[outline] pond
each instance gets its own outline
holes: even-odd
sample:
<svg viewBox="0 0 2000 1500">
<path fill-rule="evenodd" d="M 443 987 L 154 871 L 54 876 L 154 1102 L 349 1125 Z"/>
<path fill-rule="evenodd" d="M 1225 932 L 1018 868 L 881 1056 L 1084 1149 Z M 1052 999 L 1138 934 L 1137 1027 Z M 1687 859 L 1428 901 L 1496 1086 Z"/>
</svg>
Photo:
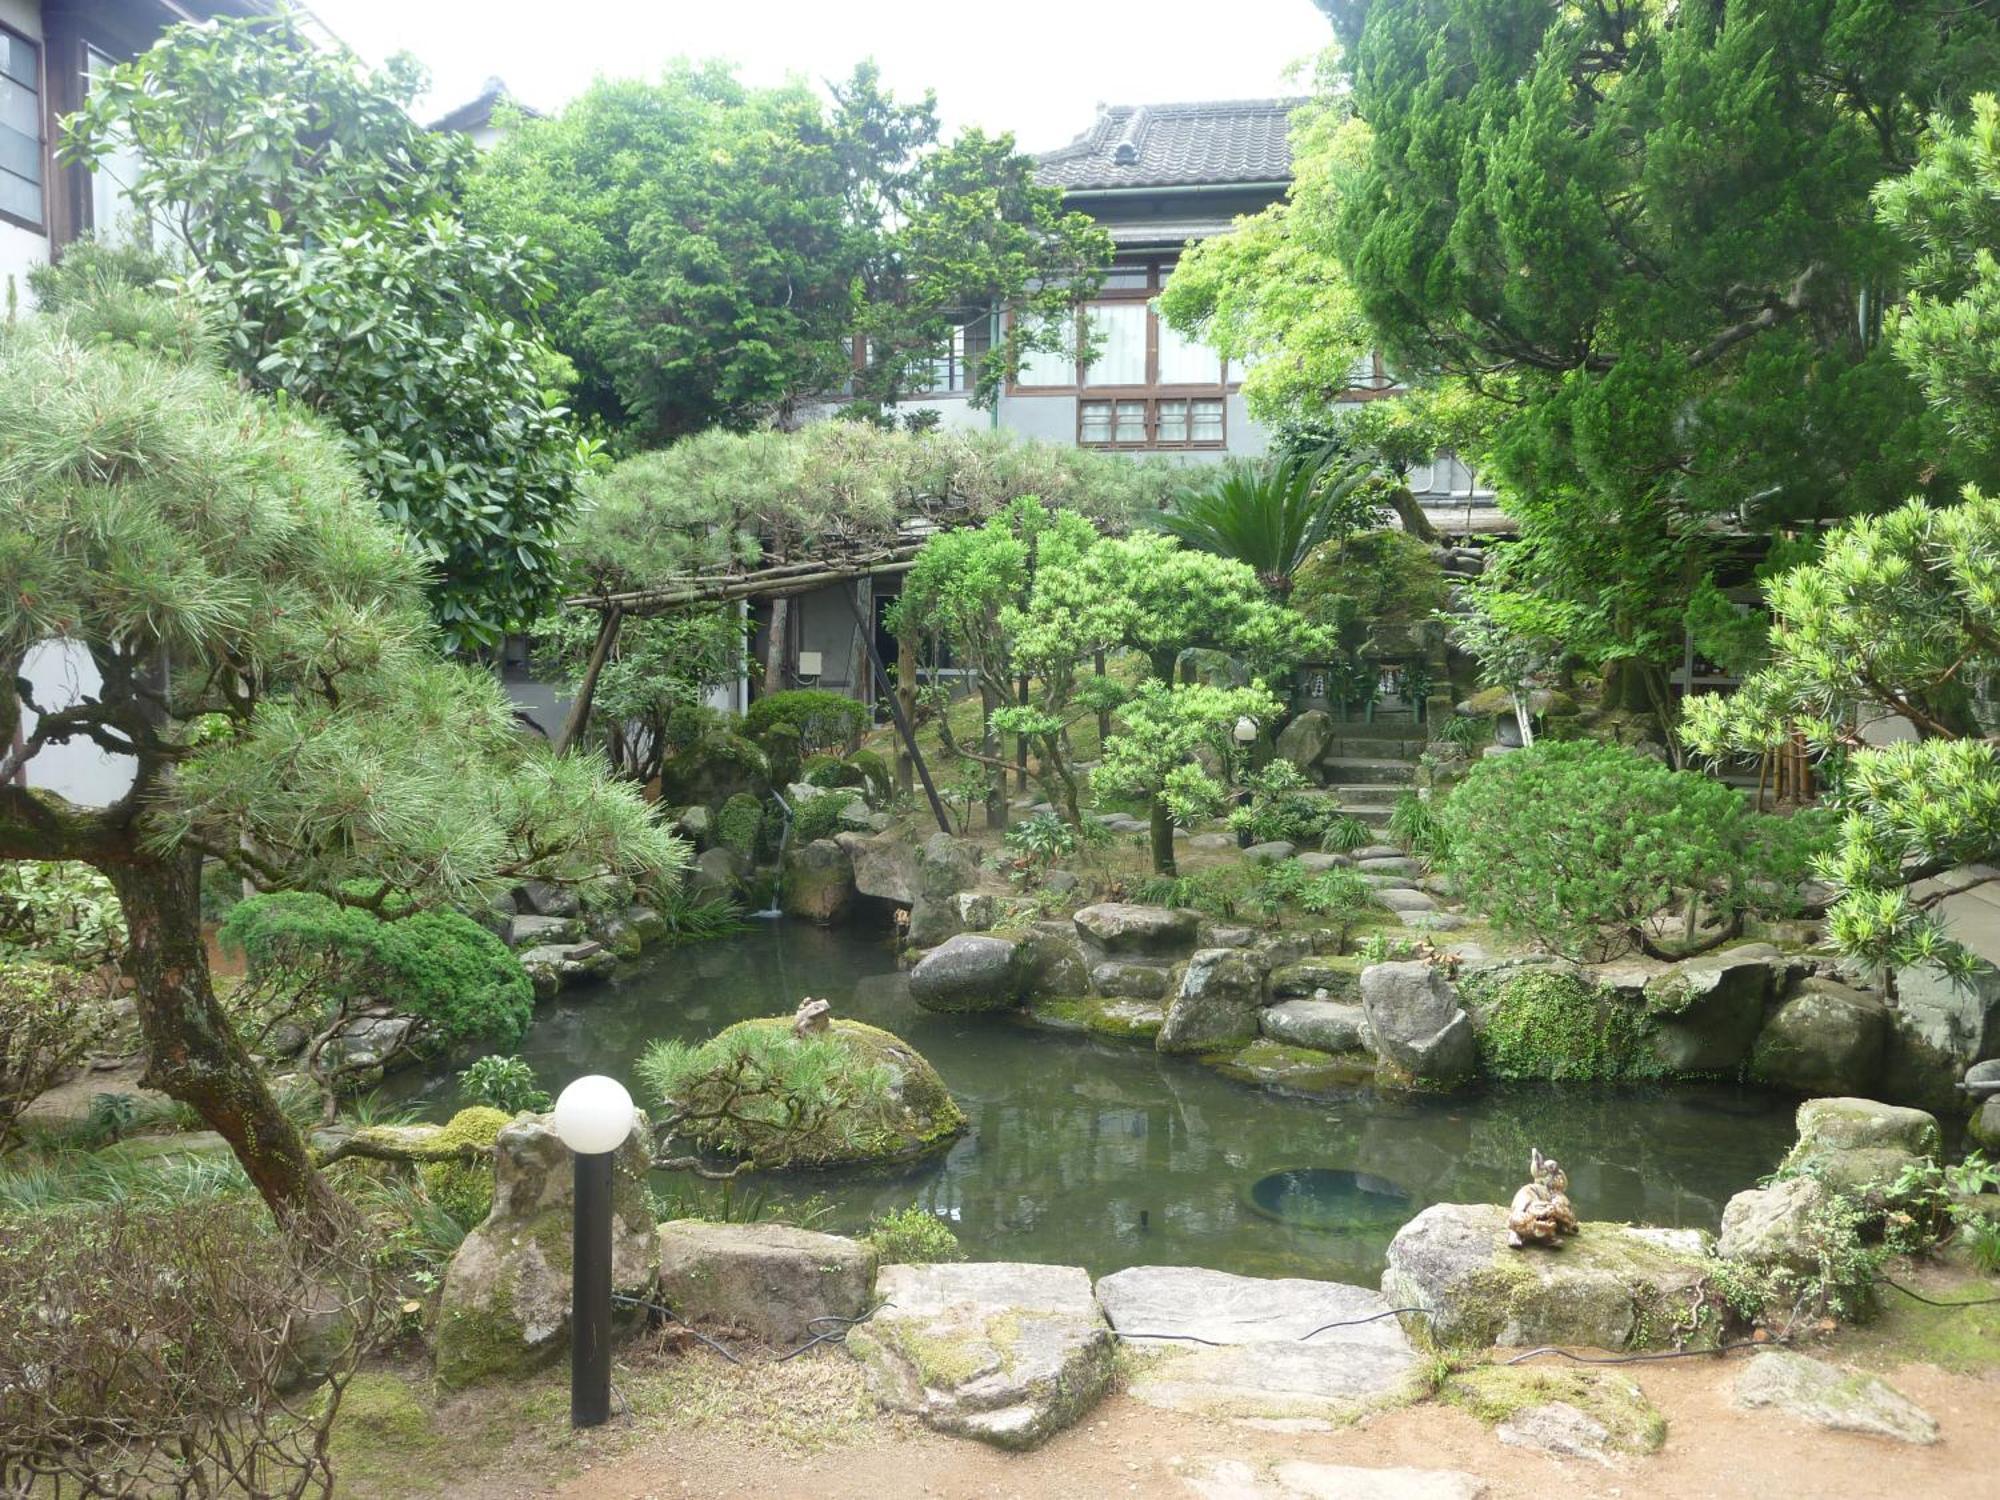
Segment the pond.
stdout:
<svg viewBox="0 0 2000 1500">
<path fill-rule="evenodd" d="M 603 1071 L 633 1083 L 633 1060 L 657 1036 L 697 1041 L 744 1017 L 790 1013 L 804 994 L 829 998 L 836 1013 L 898 1032 L 932 1061 L 968 1114 L 972 1128 L 945 1154 L 890 1176 L 816 1172 L 734 1190 L 782 1201 L 823 1196 L 830 1208 L 818 1227 L 853 1233 L 875 1213 L 916 1203 L 948 1219 L 972 1258 L 1078 1263 L 1097 1275 L 1132 1264 L 1194 1264 L 1246 1274 L 1303 1276 L 1373 1283 L 1397 1225 L 1436 1201 L 1507 1201 L 1524 1180 L 1531 1146 L 1563 1160 L 1582 1216 L 1715 1229 L 1726 1199 L 1772 1169 L 1792 1141 L 1792 1100 L 1729 1085 L 1646 1090 L 1514 1089 L 1442 1100 L 1359 1093 L 1335 1098 L 1289 1097 L 1228 1080 L 1190 1059 L 1161 1057 L 1146 1046 L 1051 1033 L 1006 1016 L 942 1017 L 916 1009 L 886 942 L 864 932 L 765 922 L 743 935 L 648 957 L 602 988 L 573 992 L 541 1011 L 519 1050 L 551 1090 L 578 1074 Z M 398 1077 L 392 1088 L 441 1118 L 455 1106 L 451 1075 Z"/>
</svg>

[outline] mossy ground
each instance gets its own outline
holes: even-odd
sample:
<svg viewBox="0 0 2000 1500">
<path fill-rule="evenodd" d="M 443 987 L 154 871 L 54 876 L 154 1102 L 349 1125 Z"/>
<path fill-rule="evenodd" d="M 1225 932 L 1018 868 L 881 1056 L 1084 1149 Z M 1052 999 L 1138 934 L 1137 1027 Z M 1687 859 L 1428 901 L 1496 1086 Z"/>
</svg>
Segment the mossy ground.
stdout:
<svg viewBox="0 0 2000 1500">
<path fill-rule="evenodd" d="M 1497 1364 L 1454 1369 L 1438 1387 L 1438 1399 L 1462 1408 L 1486 1423 L 1497 1424 L 1524 1410 L 1558 1401 L 1575 1407 L 1602 1423 L 1609 1433 L 1612 1446 L 1636 1454 L 1656 1452 L 1665 1441 L 1668 1425 L 1637 1385 L 1611 1370 L 1578 1371 Z"/>
<path fill-rule="evenodd" d="M 1877 1314 L 1868 1323 L 1843 1334 L 1843 1349 L 1862 1361 L 1886 1369 L 1903 1362 L 1928 1363 L 1948 1370 L 2000 1379 L 2000 1302 L 1981 1303 L 1979 1299 L 2000 1296 L 2000 1277 L 1983 1275 L 1950 1257 L 1920 1266 L 1893 1262 L 1887 1269 L 1890 1278 L 1936 1302 L 1970 1304 L 1952 1307 L 1930 1305 L 1889 1286 L 1880 1289 Z"/>
</svg>

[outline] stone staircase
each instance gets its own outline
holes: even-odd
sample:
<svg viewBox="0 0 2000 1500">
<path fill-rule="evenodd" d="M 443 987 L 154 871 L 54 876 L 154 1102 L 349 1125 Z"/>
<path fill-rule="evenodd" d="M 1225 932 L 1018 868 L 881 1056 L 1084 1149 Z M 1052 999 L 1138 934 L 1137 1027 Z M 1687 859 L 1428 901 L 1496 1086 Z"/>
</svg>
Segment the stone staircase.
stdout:
<svg viewBox="0 0 2000 1500">
<path fill-rule="evenodd" d="M 1342 723 L 1318 765 L 1321 777 L 1335 797 L 1342 812 L 1371 827 L 1384 827 L 1399 796 L 1414 785 L 1417 760 L 1428 744 L 1421 729 L 1405 720 L 1379 723 Z"/>
</svg>

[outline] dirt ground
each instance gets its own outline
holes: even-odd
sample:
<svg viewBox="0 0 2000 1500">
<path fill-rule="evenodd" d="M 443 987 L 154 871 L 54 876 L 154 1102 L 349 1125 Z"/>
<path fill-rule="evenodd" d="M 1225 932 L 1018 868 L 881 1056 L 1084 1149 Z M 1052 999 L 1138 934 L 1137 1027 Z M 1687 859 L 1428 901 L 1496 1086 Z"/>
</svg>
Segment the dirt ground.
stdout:
<svg viewBox="0 0 2000 1500">
<path fill-rule="evenodd" d="M 899 1426 L 857 1446 L 806 1454 L 683 1432 L 586 1469 L 551 1494 L 570 1500 L 664 1500 L 681 1495 L 824 1497 L 828 1500 L 970 1500 L 975 1497 L 1051 1500 L 1132 1496 L 1193 1499 L 1200 1493 L 1190 1482 L 1218 1460 L 1237 1459 L 1262 1467 L 1293 1459 L 1340 1465 L 1463 1470 L 1487 1480 L 1490 1500 L 1543 1500 L 1552 1495 L 1628 1500 L 1774 1500 L 1778 1497 L 1879 1497 L 1891 1486 L 1900 1497 L 1992 1497 L 2000 1470 L 2000 1381 L 1921 1366 L 1894 1367 L 1882 1373 L 1938 1419 L 1944 1440 L 1929 1449 L 1804 1428 L 1771 1413 L 1737 1411 L 1728 1399 L 1737 1361 L 1700 1361 L 1630 1367 L 1638 1383 L 1670 1423 L 1662 1451 L 1613 1469 L 1503 1447 L 1484 1424 L 1462 1410 L 1433 1404 L 1397 1410 L 1334 1433 L 1281 1434 L 1155 1410 L 1123 1395 L 1105 1401 L 1085 1424 L 1022 1456 Z"/>
</svg>

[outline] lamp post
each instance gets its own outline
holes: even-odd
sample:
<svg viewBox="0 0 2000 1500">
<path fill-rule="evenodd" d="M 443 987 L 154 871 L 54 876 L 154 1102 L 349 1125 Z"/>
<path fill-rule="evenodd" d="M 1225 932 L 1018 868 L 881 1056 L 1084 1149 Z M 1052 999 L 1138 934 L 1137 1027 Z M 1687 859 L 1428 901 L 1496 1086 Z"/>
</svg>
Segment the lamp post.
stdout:
<svg viewBox="0 0 2000 1500">
<path fill-rule="evenodd" d="M 574 1080 L 562 1092 L 554 1106 L 551 1127 L 572 1153 L 574 1173 L 571 1421 L 574 1429 L 602 1425 L 610 1415 L 610 1374 L 613 1181 L 615 1154 L 634 1128 L 635 1112 L 631 1096 L 619 1082 L 604 1075 L 591 1075 Z"/>
</svg>

